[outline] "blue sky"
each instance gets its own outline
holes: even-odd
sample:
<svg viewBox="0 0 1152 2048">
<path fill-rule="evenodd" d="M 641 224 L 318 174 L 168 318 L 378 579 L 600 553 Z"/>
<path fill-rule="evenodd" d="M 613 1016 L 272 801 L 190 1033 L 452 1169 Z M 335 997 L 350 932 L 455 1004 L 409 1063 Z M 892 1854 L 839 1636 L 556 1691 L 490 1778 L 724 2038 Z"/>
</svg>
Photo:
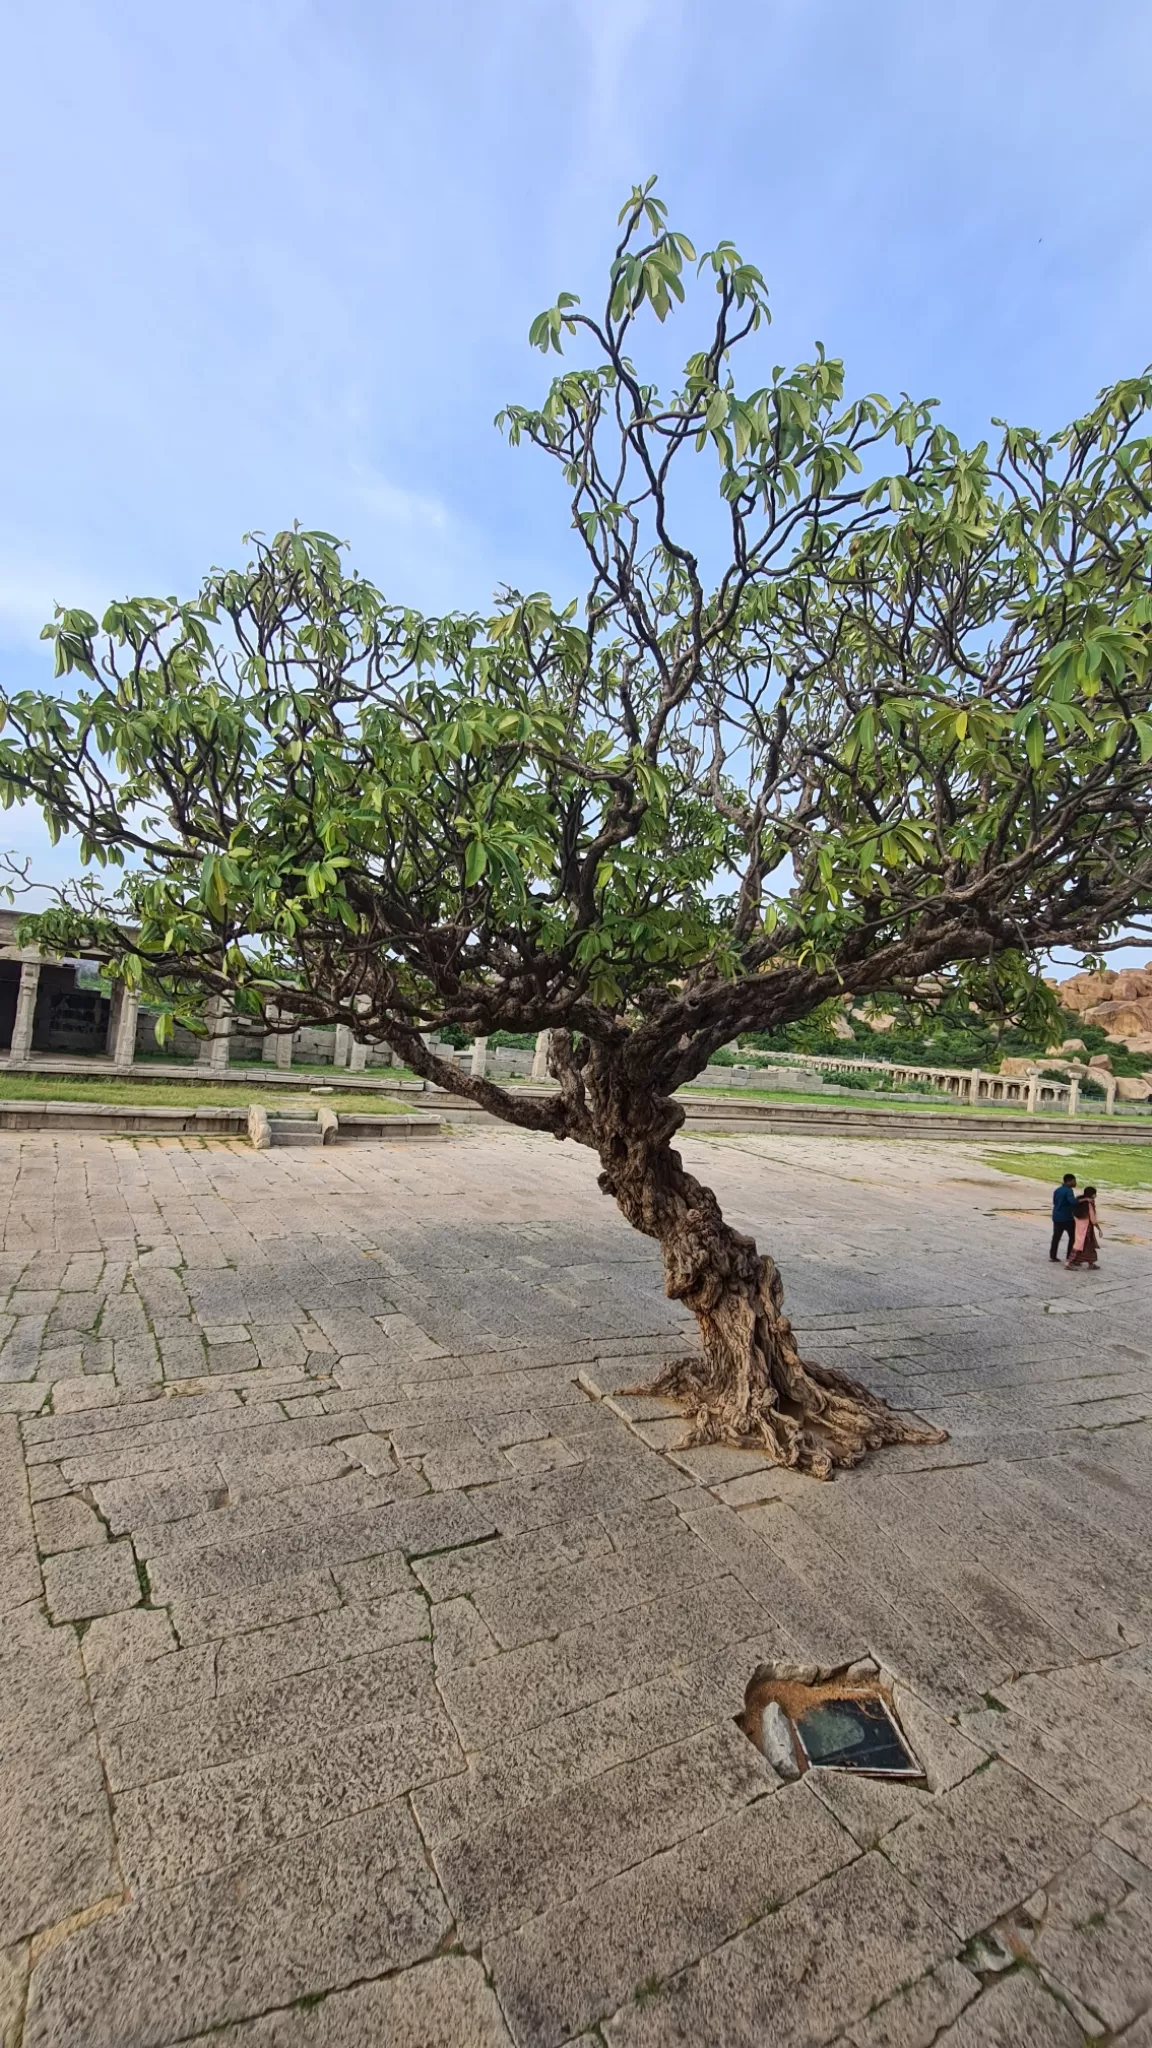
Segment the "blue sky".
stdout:
<svg viewBox="0 0 1152 2048">
<path fill-rule="evenodd" d="M 994 413 L 1049 428 L 1152 354 L 1152 243 L 1147 82 L 1152 73 L 1152 10 L 1145 0 L 963 0 L 484 0 L 427 0 L 418 8 L 383 0 L 13 0 L 6 14 L 0 145 L 5 194 L 0 269 L 0 659 L 9 686 L 47 674 L 37 630 L 57 600 L 99 607 L 116 594 L 190 590 L 209 564 L 238 558 L 242 532 L 299 519 L 351 539 L 358 564 L 391 596 L 431 608 L 485 603 L 498 581 L 574 593 L 575 558 L 550 466 L 507 449 L 490 423 L 501 403 L 539 392 L 547 370 L 525 344 L 528 320 L 564 286 L 593 295 L 602 276 L 616 210 L 633 181 L 657 171 L 674 220 L 702 247 L 726 234 L 764 269 L 775 306 L 769 357 L 785 362 L 819 338 L 847 359 L 850 387 L 938 396 L 949 423 L 976 438 Z M 8 818 L 6 833 L 60 873 L 34 821 Z"/>
</svg>

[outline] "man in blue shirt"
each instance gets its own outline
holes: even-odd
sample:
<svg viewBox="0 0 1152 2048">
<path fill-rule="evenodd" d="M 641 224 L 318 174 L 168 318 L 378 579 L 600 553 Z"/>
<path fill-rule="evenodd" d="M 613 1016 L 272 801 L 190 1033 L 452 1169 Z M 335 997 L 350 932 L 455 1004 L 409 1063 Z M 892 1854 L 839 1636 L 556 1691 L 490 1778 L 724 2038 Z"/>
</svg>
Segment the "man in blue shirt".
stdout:
<svg viewBox="0 0 1152 2048">
<path fill-rule="evenodd" d="M 1054 1262 L 1058 1259 L 1061 1240 L 1066 1232 L 1068 1239 L 1068 1253 L 1072 1250 L 1075 1224 L 1076 1186 L 1076 1176 L 1072 1173 L 1065 1173 L 1062 1182 L 1053 1192 L 1052 1209 L 1053 1228 L 1049 1258 Z"/>
</svg>

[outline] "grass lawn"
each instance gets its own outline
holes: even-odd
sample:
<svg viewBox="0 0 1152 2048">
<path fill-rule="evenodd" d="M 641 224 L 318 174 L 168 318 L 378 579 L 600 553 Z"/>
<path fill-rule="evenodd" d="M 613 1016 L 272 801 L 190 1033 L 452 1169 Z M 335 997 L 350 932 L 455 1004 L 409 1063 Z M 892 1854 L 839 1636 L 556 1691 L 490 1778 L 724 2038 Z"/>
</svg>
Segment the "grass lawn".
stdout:
<svg viewBox="0 0 1152 2048">
<path fill-rule="evenodd" d="M 422 1100 L 406 1104 L 379 1093 L 335 1088 L 321 1096 L 276 1086 L 264 1090 L 255 1079 L 249 1092 L 230 1085 L 218 1090 L 214 1098 L 210 1083 L 186 1084 L 165 1081 L 147 1082 L 108 1079 L 90 1080 L 70 1074 L 21 1076 L 0 1073 L 0 1101 L 60 1101 L 171 1107 L 221 1107 L 242 1110 L 255 1101 L 270 1110 L 286 1110 L 302 1103 L 314 1108 L 322 1104 L 347 1113 L 405 1114 L 430 1105 Z"/>
<path fill-rule="evenodd" d="M 1055 1187 L 1064 1171 L 1075 1171 L 1080 1182 L 1131 1188 L 1152 1187 L 1152 1144 L 1097 1147 L 1072 1143 L 1065 1147 L 1052 1147 L 1044 1150 L 998 1151 L 984 1154 L 984 1163 L 1005 1172 L 1046 1182 Z"/>
</svg>

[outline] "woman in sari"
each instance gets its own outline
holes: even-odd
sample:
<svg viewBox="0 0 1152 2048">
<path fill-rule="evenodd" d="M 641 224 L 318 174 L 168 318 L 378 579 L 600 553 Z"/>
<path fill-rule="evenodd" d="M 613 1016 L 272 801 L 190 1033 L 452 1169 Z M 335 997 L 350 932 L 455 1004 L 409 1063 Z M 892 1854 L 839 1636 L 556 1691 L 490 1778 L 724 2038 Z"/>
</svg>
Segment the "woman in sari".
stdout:
<svg viewBox="0 0 1152 2048">
<path fill-rule="evenodd" d="M 1068 1267 L 1081 1266 L 1091 1270 L 1097 1270 L 1097 1252 L 1100 1233 L 1095 1206 L 1096 1190 L 1094 1186 L 1086 1186 L 1075 1204 L 1073 1243 L 1066 1262 Z"/>
</svg>

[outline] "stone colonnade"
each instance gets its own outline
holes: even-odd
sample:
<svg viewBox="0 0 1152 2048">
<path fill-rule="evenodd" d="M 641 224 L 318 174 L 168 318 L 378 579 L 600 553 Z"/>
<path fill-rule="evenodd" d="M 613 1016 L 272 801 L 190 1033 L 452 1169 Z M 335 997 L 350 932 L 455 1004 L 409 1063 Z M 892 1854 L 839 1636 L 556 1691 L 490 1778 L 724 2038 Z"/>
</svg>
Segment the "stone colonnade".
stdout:
<svg viewBox="0 0 1152 2048">
<path fill-rule="evenodd" d="M 1025 1076 L 986 1073 L 979 1069 L 941 1069 L 879 1061 L 837 1060 L 834 1056 L 796 1056 L 798 1062 L 832 1074 L 837 1070 L 863 1068 L 888 1074 L 894 1082 L 928 1079 L 944 1092 L 974 1104 L 979 1100 L 1024 1103 L 1028 1113 L 1036 1114 L 1039 1104 L 1059 1105 L 1062 1092 L 1067 1087 L 1067 1114 L 1077 1115 L 1082 1073 L 1072 1073 L 1067 1084 L 1042 1078 L 1039 1068 L 1030 1068 Z M 1116 1076 L 1101 1072 L 1094 1075 L 1105 1086 L 1105 1114 L 1114 1114 L 1117 1095 Z"/>
<path fill-rule="evenodd" d="M 269 1030 L 262 1047 L 262 1061 L 275 1065 L 281 1071 L 291 1069 L 293 1062 L 293 1041 L 295 1020 L 287 1009 L 269 1005 L 266 1013 Z M 341 1024 L 335 1027 L 332 1065 L 334 1070 L 364 1071 L 370 1048 L 368 1042 L 357 1038 L 351 1027 Z M 356 1003 L 357 1008 L 367 1007 L 361 997 Z"/>
</svg>

